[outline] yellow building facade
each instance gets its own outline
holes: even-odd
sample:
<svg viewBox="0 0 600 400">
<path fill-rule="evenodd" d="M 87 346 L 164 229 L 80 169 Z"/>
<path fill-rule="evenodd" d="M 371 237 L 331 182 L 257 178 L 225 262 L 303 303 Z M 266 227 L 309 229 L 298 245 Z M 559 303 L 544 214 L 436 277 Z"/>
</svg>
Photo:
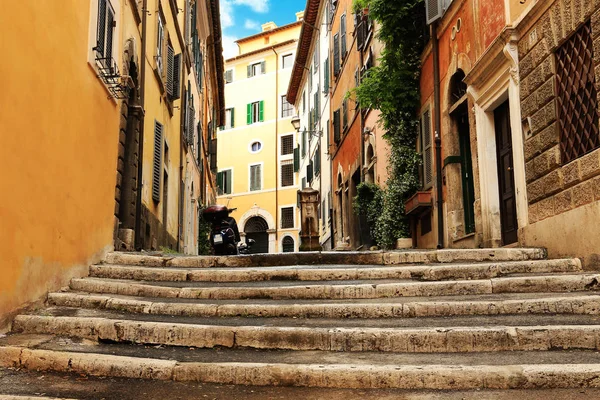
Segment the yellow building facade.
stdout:
<svg viewBox="0 0 600 400">
<path fill-rule="evenodd" d="M 194 149 L 184 138 L 189 130 L 184 121 L 192 121 L 196 127 L 194 141 L 200 136 L 208 143 L 208 125 L 219 126 L 223 107 L 223 61 L 221 55 L 218 1 L 211 0 L 64 0 L 58 8 L 54 2 L 7 2 L 0 14 L 0 47 L 4 61 L 0 63 L 0 79 L 3 89 L 0 99 L 0 123 L 2 174 L 0 181 L 0 250 L 4 257 L 0 275 L 0 332 L 12 315 L 21 308 L 43 299 L 47 292 L 67 285 L 71 278 L 85 275 L 90 264 L 100 261 L 107 252 L 116 249 L 150 249 L 165 246 L 184 251 L 186 241 L 197 241 L 197 213 L 189 213 L 189 204 L 211 201 L 215 196 L 215 182 L 210 167 L 201 170 L 196 164 L 209 165 L 209 152 L 195 154 L 196 167 L 187 162 Z M 203 95 L 193 119 L 183 115 L 184 84 L 195 79 L 190 51 L 192 26 L 202 24 L 204 35 L 195 37 L 207 47 L 203 73 L 207 78 L 197 88 Z M 192 5 L 202 5 L 204 19 L 190 19 Z M 160 141 L 155 136 L 157 122 L 162 126 Z M 153 185 L 159 188 L 159 202 L 153 198 Z M 213 117 L 200 118 L 200 108 Z M 160 175 L 154 173 L 157 155 Z M 193 192 L 189 189 L 194 181 L 198 182 Z M 198 249 L 191 244 L 190 253 Z M 186 231 L 186 224 L 194 228 Z"/>
<path fill-rule="evenodd" d="M 225 61 L 225 94 L 226 100 L 225 121 L 218 135 L 218 169 L 217 180 L 218 192 L 217 203 L 236 209 L 232 216 L 237 220 L 242 237 L 255 239 L 253 252 L 268 253 L 297 251 L 299 247 L 299 211 L 297 207 L 297 192 L 299 188 L 297 168 L 294 164 L 294 149 L 296 142 L 296 133 L 291 123 L 294 112 L 293 107 L 285 99 L 295 57 L 297 43 L 302 23 L 300 13 L 296 22 L 279 28 L 273 23 L 264 24 L 262 33 L 238 40 L 239 55 Z"/>
</svg>

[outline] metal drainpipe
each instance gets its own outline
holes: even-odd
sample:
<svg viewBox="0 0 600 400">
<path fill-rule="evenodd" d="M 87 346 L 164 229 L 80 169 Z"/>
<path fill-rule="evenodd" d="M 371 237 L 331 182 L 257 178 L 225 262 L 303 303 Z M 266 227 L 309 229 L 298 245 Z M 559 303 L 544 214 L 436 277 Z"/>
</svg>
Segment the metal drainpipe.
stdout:
<svg viewBox="0 0 600 400">
<path fill-rule="evenodd" d="M 184 127 L 187 121 L 186 113 L 188 108 L 187 101 L 185 110 L 182 109 L 183 104 L 183 100 L 180 96 L 179 102 L 180 102 L 179 108 L 180 114 L 180 165 L 179 169 L 180 173 L 179 192 L 178 221 L 178 252 L 181 252 L 182 229 L 185 224 L 182 225 L 185 205 L 184 194 L 186 192 L 185 183 L 183 179 L 183 157 Z M 180 94 L 189 95 L 185 93 L 186 81 L 188 79 L 180 79 Z M 183 72 L 186 68 L 185 60 L 182 57 L 181 66 Z M 186 48 L 184 39 L 184 47 L 182 50 L 182 56 L 185 54 Z M 188 21 L 184 22 L 188 24 Z M 194 127 L 190 128 L 194 130 Z"/>
<path fill-rule="evenodd" d="M 439 42 L 437 36 L 437 21 L 431 25 L 431 33 L 433 44 L 434 82 L 434 102 L 435 112 L 434 116 L 435 132 L 436 167 L 437 204 L 438 240 L 437 248 L 440 249 L 444 248 L 444 224 L 443 201 L 442 175 L 441 120 L 441 107 L 440 84 L 439 49 Z"/>
<path fill-rule="evenodd" d="M 277 251 L 278 243 L 279 213 L 279 203 L 278 199 L 279 193 L 279 148 L 277 145 L 278 141 L 278 137 L 279 107 L 279 94 L 278 90 L 279 78 L 279 54 L 274 47 L 270 47 L 276 56 L 276 76 L 275 97 L 276 103 L 275 110 L 276 108 L 275 129 L 275 189 L 275 203 L 276 207 L 275 214 L 275 239 L 276 253 Z"/>
<path fill-rule="evenodd" d="M 141 216 L 142 212 L 143 166 L 144 134 L 145 112 L 145 83 L 146 61 L 147 11 L 147 0 L 143 0 L 142 11 L 141 59 L 140 74 L 140 100 L 142 111 L 140 121 L 140 131 L 138 147 L 138 161 L 137 182 L 136 205 L 135 234 L 135 246 L 136 250 L 142 250 Z"/>
</svg>

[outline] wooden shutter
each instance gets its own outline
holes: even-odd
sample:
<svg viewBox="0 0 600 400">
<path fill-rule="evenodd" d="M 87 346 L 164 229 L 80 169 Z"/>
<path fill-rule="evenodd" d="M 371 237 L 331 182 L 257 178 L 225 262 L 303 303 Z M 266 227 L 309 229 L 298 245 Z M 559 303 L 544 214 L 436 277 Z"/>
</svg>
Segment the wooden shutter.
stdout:
<svg viewBox="0 0 600 400">
<path fill-rule="evenodd" d="M 235 108 L 231 108 L 230 111 L 230 127 L 233 129 L 235 126 Z"/>
<path fill-rule="evenodd" d="M 252 73 L 252 65 L 248 65 L 247 68 L 247 77 L 249 78 L 253 76 Z"/>
<path fill-rule="evenodd" d="M 213 171 L 217 169 L 217 139 L 215 138 L 210 140 L 209 148 L 210 162 L 210 167 Z"/>
<path fill-rule="evenodd" d="M 98 0 L 98 10 L 97 33 L 97 41 L 95 49 L 98 57 L 99 55 L 101 59 L 104 57 L 105 44 L 106 24 L 106 15 L 107 7 L 106 0 Z"/>
<path fill-rule="evenodd" d="M 261 64 L 261 73 L 264 74 L 266 73 L 266 61 L 262 61 Z"/>
<path fill-rule="evenodd" d="M 174 78 L 174 50 L 171 45 L 167 45 L 167 66 L 166 87 L 166 91 L 169 98 L 172 98 L 173 94 Z"/>
<path fill-rule="evenodd" d="M 347 99 L 345 99 L 342 104 L 342 127 L 345 129 L 347 127 L 348 123 L 348 104 Z"/>
<path fill-rule="evenodd" d="M 338 77 L 340 70 L 340 59 L 339 38 L 339 34 L 335 34 L 334 37 L 333 53 L 334 61 L 334 76 Z"/>
<path fill-rule="evenodd" d="M 232 192 L 232 170 L 226 170 L 228 171 L 224 171 L 224 179 L 225 187 L 224 189 L 226 194 L 231 194 Z"/>
<path fill-rule="evenodd" d="M 307 166 L 307 180 L 308 182 L 312 182 L 313 180 L 313 164 L 312 159 Z"/>
<path fill-rule="evenodd" d="M 250 191 L 260 190 L 261 189 L 260 185 L 261 177 L 261 171 L 260 169 L 261 165 L 254 165 L 250 166 Z"/>
<path fill-rule="evenodd" d="M 297 146 L 296 148 L 294 148 L 293 156 L 293 160 L 294 172 L 298 172 L 299 171 L 300 159 L 300 150 Z"/>
<path fill-rule="evenodd" d="M 433 176 L 432 141 L 431 130 L 430 111 L 428 110 L 423 114 L 421 126 L 422 127 L 423 161 L 423 178 L 424 188 L 427 188 L 431 186 L 433 181 Z"/>
<path fill-rule="evenodd" d="M 346 56 L 347 52 L 346 27 L 346 15 L 342 15 L 341 18 L 341 32 L 340 36 L 341 44 L 341 57 L 343 60 Z"/>
<path fill-rule="evenodd" d="M 155 120 L 154 137 L 153 169 L 152 192 L 152 197 L 155 202 L 160 202 L 161 188 L 162 170 L 163 138 L 163 125 L 156 121 Z"/>
<path fill-rule="evenodd" d="M 324 68 L 324 84 L 323 93 L 328 94 L 330 82 L 330 72 L 329 57 L 327 57 L 325 61 Z"/>
<path fill-rule="evenodd" d="M 248 103 L 250 104 L 247 104 L 247 125 L 249 125 L 253 123 L 252 112 L 252 103 Z"/>
<path fill-rule="evenodd" d="M 302 148 L 302 155 L 303 159 L 306 155 L 307 151 L 306 145 L 307 140 L 307 132 L 305 128 L 302 133 L 302 144 L 301 142 Z"/>
<path fill-rule="evenodd" d="M 192 102 L 190 102 L 187 116 L 188 122 L 188 142 L 191 146 L 194 142 L 195 118 L 195 109 L 194 105 L 192 100 Z"/>
<path fill-rule="evenodd" d="M 173 89 L 172 100 L 180 99 L 181 89 L 181 63 L 182 55 L 178 54 L 173 57 Z"/>
<path fill-rule="evenodd" d="M 340 111 L 339 109 L 334 112 L 334 123 L 333 121 L 334 127 L 334 141 L 337 145 L 339 143 L 341 138 L 340 119 Z"/>
<path fill-rule="evenodd" d="M 320 143 L 317 147 L 317 149 L 315 155 L 314 167 L 315 171 L 315 175 L 317 175 L 320 173 L 321 155 L 321 146 Z"/>
<path fill-rule="evenodd" d="M 233 71 L 231 70 L 227 70 L 225 74 L 226 83 L 231 83 L 233 79 Z"/>
<path fill-rule="evenodd" d="M 264 101 L 260 101 L 259 104 L 259 122 L 263 122 L 264 120 Z"/>
</svg>

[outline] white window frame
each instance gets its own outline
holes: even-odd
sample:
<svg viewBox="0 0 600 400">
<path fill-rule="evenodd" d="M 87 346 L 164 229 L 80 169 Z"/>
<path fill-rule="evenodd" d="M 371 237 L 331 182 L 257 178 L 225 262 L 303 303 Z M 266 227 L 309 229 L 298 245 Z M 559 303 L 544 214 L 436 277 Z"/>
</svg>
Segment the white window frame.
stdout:
<svg viewBox="0 0 600 400">
<path fill-rule="evenodd" d="M 260 102 L 262 101 L 260 101 L 251 102 L 251 104 L 252 124 L 259 123 L 260 121 Z"/>
<path fill-rule="evenodd" d="M 282 119 L 291 118 L 295 115 L 295 109 L 294 105 L 288 102 L 286 96 L 286 94 L 282 94 L 281 96 L 280 94 L 280 104 L 281 114 L 280 118 Z M 291 108 L 291 114 L 287 116 L 283 116 L 284 108 L 284 103 L 287 103 Z"/>
<path fill-rule="evenodd" d="M 298 173 L 293 171 L 293 158 L 290 160 L 281 160 L 286 162 L 280 162 L 279 167 L 279 180 L 278 185 L 279 189 L 288 189 L 293 188 L 297 186 L 297 175 Z M 292 185 L 288 185 L 284 186 L 282 181 L 283 181 L 282 167 L 287 164 L 292 165 Z"/>
<path fill-rule="evenodd" d="M 292 51 L 292 53 L 283 54 L 281 57 L 281 69 L 286 69 L 293 68 L 293 67 L 295 60 L 295 55 Z M 287 67 L 285 67 L 284 60 L 286 57 L 290 57 L 292 58 L 291 65 Z"/>
<path fill-rule="evenodd" d="M 234 107 L 230 107 L 225 109 L 225 123 L 224 130 L 233 129 L 234 127 L 232 123 L 232 114 L 235 114 Z"/>
<path fill-rule="evenodd" d="M 263 149 L 264 146 L 262 140 L 258 139 L 252 139 L 248 145 L 248 151 L 252 154 L 256 154 L 260 153 Z M 255 151 L 251 148 L 254 143 L 258 143 L 260 146 L 259 150 Z"/>
<path fill-rule="evenodd" d="M 260 162 L 256 163 L 252 163 L 248 165 L 248 191 L 249 193 L 262 191 L 264 188 L 264 162 Z M 251 175 L 252 167 L 254 167 L 255 166 L 260 166 L 261 173 L 260 180 L 261 180 L 260 184 L 260 188 L 255 190 L 252 190 L 251 180 L 252 176 Z"/>
<path fill-rule="evenodd" d="M 293 150 L 291 154 L 286 155 L 282 155 L 281 152 L 282 138 L 285 136 L 292 136 L 292 140 L 295 145 L 296 141 L 296 136 L 295 132 L 289 132 L 285 133 L 279 134 L 277 144 L 278 148 L 277 150 L 279 157 L 279 161 L 293 160 Z"/>
</svg>

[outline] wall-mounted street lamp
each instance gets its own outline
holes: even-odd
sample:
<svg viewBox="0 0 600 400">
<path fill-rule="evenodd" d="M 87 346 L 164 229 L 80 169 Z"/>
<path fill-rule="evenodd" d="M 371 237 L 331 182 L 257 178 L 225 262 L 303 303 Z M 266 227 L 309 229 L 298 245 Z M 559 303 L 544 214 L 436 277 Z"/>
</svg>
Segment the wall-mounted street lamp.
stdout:
<svg viewBox="0 0 600 400">
<path fill-rule="evenodd" d="M 292 118 L 291 123 L 296 132 L 300 132 L 300 128 L 301 124 L 300 117 L 297 115 Z M 316 136 L 318 137 L 322 136 L 323 131 L 321 130 L 316 131 L 310 130 L 306 130 L 306 132 L 312 136 Z"/>
</svg>

